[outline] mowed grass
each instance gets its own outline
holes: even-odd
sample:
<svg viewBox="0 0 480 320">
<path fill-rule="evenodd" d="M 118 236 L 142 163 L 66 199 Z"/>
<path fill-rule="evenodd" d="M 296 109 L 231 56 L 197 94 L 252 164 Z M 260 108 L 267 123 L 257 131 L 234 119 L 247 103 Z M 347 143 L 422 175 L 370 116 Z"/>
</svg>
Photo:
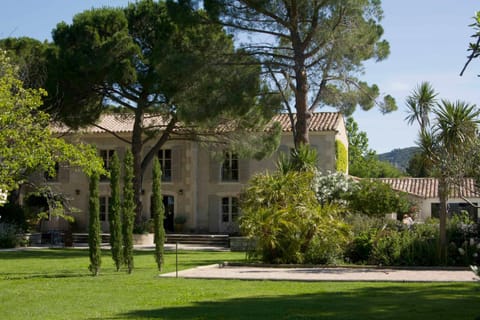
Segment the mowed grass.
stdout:
<svg viewBox="0 0 480 320">
<path fill-rule="evenodd" d="M 123 271 L 115 272 L 112 261 L 107 250 L 103 254 L 103 264 L 101 276 L 91 277 L 87 268 L 89 263 L 87 250 L 71 249 L 52 249 L 33 251 L 0 251 L 0 319 L 208 319 L 409 319 L 480 319 L 480 283 L 402 283 L 302 282 L 180 279 L 159 277 L 152 252 L 140 251 L 135 252 L 135 271 L 130 276 Z M 216 252 L 180 252 L 178 259 L 180 269 L 226 261 L 238 261 L 244 258 L 244 253 Z M 165 272 L 175 272 L 175 253 L 167 252 Z"/>
</svg>

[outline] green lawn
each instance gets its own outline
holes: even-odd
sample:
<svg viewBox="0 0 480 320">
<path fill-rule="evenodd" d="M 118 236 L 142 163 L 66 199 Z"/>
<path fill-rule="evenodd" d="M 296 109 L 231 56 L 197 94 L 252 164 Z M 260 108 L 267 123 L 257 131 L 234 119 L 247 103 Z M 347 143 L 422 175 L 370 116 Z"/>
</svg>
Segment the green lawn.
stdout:
<svg viewBox="0 0 480 320">
<path fill-rule="evenodd" d="M 480 283 L 420 283 L 410 284 L 402 283 L 294 282 L 272 281 L 208 280 L 179 279 L 158 277 L 152 252 L 136 252 L 134 274 L 128 275 L 124 272 L 115 272 L 108 253 L 104 252 L 102 273 L 98 278 L 90 276 L 88 270 L 88 254 L 86 250 L 71 249 L 67 250 L 55 250 L 0 252 L 0 319 L 228 319 L 412 319 L 480 319 Z M 180 252 L 179 263 L 181 269 L 228 260 L 240 260 L 245 257 L 243 253 L 203 252 Z M 166 257 L 166 272 L 175 271 L 175 255 L 169 252 Z"/>
</svg>

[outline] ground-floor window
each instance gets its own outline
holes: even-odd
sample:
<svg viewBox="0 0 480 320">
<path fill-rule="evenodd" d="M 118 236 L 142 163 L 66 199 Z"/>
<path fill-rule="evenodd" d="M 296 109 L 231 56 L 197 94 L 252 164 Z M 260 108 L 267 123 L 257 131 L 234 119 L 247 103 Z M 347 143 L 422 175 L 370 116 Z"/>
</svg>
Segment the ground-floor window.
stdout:
<svg viewBox="0 0 480 320">
<path fill-rule="evenodd" d="M 108 217 L 109 209 L 109 203 L 111 198 L 109 197 L 102 196 L 100 197 L 99 198 L 99 205 L 100 217 L 100 221 L 107 221 Z"/>
<path fill-rule="evenodd" d="M 478 203 L 471 203 L 473 204 L 465 203 L 448 203 L 447 205 L 448 219 L 455 215 L 461 214 L 463 212 L 467 212 L 471 220 L 477 221 L 478 217 L 478 210 L 476 207 Z M 439 218 L 440 207 L 440 203 L 431 203 L 431 216 L 434 218 Z"/>
<path fill-rule="evenodd" d="M 239 213 L 238 204 L 238 198 L 236 197 L 223 197 L 222 199 L 221 212 L 221 218 L 223 223 L 228 223 L 237 222 Z"/>
</svg>

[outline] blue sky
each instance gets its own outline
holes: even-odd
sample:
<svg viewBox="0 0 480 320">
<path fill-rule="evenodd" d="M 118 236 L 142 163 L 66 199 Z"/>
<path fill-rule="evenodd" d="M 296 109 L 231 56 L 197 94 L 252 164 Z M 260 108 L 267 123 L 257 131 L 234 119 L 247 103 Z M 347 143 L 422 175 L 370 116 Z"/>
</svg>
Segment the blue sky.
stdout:
<svg viewBox="0 0 480 320">
<path fill-rule="evenodd" d="M 394 149 L 415 145 L 418 128 L 414 126 L 408 126 L 404 120 L 406 114 L 404 105 L 405 99 L 417 85 L 423 81 L 429 81 L 439 93 L 439 97 L 453 101 L 460 100 L 480 105 L 480 80 L 477 76 L 480 72 L 480 61 L 473 61 L 462 78 L 459 73 L 465 62 L 467 54 L 466 49 L 473 31 L 468 25 L 472 23 L 475 11 L 480 10 L 480 2 L 476 0 L 382 0 L 385 16 L 382 24 L 385 30 L 385 38 L 390 42 L 391 54 L 387 60 L 379 63 L 367 63 L 365 73 L 361 78 L 369 82 L 378 84 L 381 91 L 395 97 L 400 110 L 387 115 L 382 115 L 376 110 L 354 112 L 354 117 L 362 131 L 366 131 L 369 138 L 370 147 L 380 153 Z M 110 6 L 124 6 L 129 0 L 49 0 L 45 1 L 33 0 L 4 0 L 0 13 L 0 38 L 27 36 L 41 40 L 51 39 L 51 31 L 60 20 L 70 23 L 74 14 L 93 7 Z"/>
</svg>

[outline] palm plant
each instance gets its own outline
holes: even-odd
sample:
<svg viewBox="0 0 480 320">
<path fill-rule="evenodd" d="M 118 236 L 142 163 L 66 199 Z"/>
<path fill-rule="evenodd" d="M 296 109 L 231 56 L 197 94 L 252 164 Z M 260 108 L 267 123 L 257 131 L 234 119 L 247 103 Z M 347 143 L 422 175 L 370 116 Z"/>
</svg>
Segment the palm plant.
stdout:
<svg viewBox="0 0 480 320">
<path fill-rule="evenodd" d="M 442 262 L 446 262 L 446 255 L 447 243 L 446 234 L 447 202 L 450 189 L 455 179 L 463 176 L 465 172 L 462 164 L 468 162 L 466 157 L 476 147 L 478 138 L 477 132 L 478 128 L 480 112 L 475 105 L 470 105 L 462 101 L 451 102 L 443 99 L 433 112 L 435 116 L 435 122 L 430 131 L 424 130 L 421 131 L 419 145 L 433 167 L 433 172 L 439 179 L 438 191 L 440 203 L 440 258 Z"/>
<path fill-rule="evenodd" d="M 407 110 L 408 116 L 404 119 L 410 124 L 417 122 L 420 126 L 420 130 L 425 131 L 429 125 L 429 115 L 436 103 L 436 98 L 437 94 L 429 82 L 422 82 L 413 92 L 406 100 Z"/>
</svg>

